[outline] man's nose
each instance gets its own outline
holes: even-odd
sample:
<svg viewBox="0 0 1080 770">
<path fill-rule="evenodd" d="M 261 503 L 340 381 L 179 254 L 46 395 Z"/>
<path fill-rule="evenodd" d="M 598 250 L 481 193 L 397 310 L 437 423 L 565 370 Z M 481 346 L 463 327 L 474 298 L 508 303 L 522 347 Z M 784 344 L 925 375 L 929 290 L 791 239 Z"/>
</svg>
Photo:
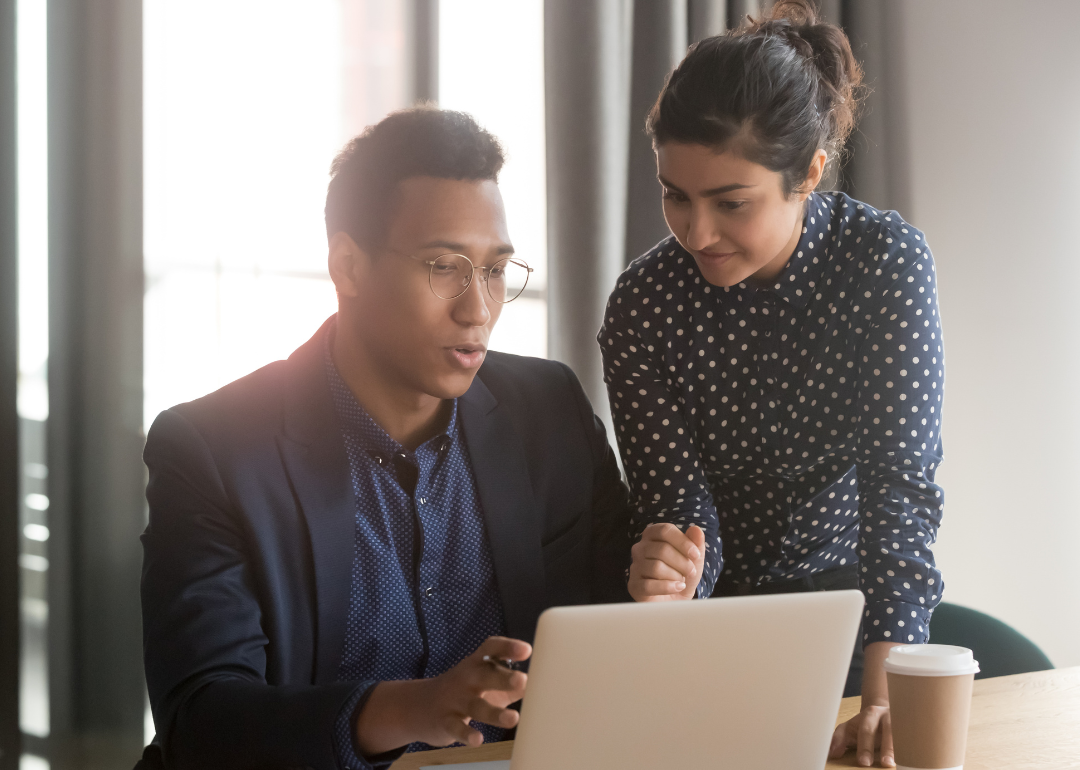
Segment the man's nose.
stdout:
<svg viewBox="0 0 1080 770">
<path fill-rule="evenodd" d="M 491 313 L 488 307 L 488 298 L 485 272 L 479 269 L 475 269 L 470 284 L 462 294 L 454 300 L 452 315 L 458 323 L 469 326 L 484 326 L 491 320 Z"/>
</svg>

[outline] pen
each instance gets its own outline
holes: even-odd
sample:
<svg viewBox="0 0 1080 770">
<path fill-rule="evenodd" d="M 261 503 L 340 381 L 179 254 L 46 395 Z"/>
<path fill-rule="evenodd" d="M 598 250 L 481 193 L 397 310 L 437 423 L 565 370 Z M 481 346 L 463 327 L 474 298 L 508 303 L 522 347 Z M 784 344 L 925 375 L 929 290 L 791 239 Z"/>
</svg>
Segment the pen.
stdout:
<svg viewBox="0 0 1080 770">
<path fill-rule="evenodd" d="M 498 658 L 490 655 L 486 655 L 482 657 L 483 662 L 492 664 L 498 667 L 514 671 L 519 670 L 515 661 L 507 659 Z"/>
</svg>

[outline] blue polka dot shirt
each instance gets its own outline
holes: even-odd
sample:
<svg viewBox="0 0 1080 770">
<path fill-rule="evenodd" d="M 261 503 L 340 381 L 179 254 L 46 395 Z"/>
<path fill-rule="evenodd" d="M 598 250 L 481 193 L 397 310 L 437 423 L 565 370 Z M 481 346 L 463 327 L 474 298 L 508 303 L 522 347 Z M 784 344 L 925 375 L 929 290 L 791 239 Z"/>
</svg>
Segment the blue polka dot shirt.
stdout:
<svg viewBox="0 0 1080 770">
<path fill-rule="evenodd" d="M 704 280 L 693 258 L 672 236 L 632 263 L 621 276 L 609 302 L 599 337 L 617 437 L 636 505 L 631 535 L 636 539 L 649 523 L 698 524 L 706 533 L 706 561 L 697 596 L 708 597 L 718 585 L 778 583 L 856 562 L 867 604 L 863 641 L 927 642 L 930 616 L 943 587 L 931 550 L 943 513 L 943 492 L 933 479 L 943 455 L 940 434 L 944 363 L 934 261 L 922 233 L 890 211 L 879 211 L 839 193 L 814 194 L 807 199 L 803 231 L 792 258 L 773 285 L 716 287 Z"/>
<path fill-rule="evenodd" d="M 328 342 L 325 354 L 328 378 L 343 433 L 357 506 L 350 602 L 339 680 L 358 682 L 358 688 L 342 709 L 335 728 L 335 747 L 341 766 L 350 770 L 385 765 L 390 761 L 370 763 L 357 754 L 353 739 L 353 718 L 377 681 L 430 678 L 443 673 L 474 652 L 488 636 L 505 634 L 503 613 L 483 517 L 470 462 L 458 420 L 455 400 L 446 431 L 410 452 L 391 438 L 362 408 L 334 366 Z M 487 741 L 505 740 L 505 729 L 475 723 Z M 431 748 L 422 744 L 412 744 L 409 751 Z"/>
</svg>

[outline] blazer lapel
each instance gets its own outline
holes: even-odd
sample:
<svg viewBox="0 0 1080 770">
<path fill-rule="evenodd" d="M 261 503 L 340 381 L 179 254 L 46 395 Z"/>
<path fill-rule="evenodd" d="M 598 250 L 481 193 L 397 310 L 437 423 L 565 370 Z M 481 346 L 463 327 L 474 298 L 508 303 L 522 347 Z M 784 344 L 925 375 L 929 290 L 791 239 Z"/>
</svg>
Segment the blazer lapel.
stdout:
<svg viewBox="0 0 1080 770">
<path fill-rule="evenodd" d="M 541 548 L 540 511 L 533 492 L 523 446 L 504 406 L 500 405 L 480 378 L 476 376 L 470 389 L 459 401 L 462 426 L 485 519 L 508 635 L 531 643 L 539 614 L 545 607 L 545 582 Z"/>
<path fill-rule="evenodd" d="M 310 536 L 316 591 L 316 661 L 314 678 L 317 685 L 337 681 L 347 622 L 355 536 L 355 501 L 343 438 L 325 373 L 323 347 L 327 324 L 289 358 L 295 373 L 285 399 L 283 427 L 278 443 L 286 470 L 308 526 Z"/>
</svg>

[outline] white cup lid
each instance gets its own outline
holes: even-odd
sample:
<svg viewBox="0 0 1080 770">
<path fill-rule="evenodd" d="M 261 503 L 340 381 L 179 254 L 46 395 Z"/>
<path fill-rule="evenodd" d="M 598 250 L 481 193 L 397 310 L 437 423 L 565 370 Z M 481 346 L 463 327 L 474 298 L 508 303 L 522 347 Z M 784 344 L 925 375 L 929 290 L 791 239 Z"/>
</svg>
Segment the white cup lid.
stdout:
<svg viewBox="0 0 1080 770">
<path fill-rule="evenodd" d="M 901 645 L 891 648 L 884 664 L 885 670 L 890 673 L 921 676 L 950 676 L 976 673 L 980 670 L 971 650 L 960 646 L 929 644 L 916 644 L 914 645 Z"/>
</svg>

